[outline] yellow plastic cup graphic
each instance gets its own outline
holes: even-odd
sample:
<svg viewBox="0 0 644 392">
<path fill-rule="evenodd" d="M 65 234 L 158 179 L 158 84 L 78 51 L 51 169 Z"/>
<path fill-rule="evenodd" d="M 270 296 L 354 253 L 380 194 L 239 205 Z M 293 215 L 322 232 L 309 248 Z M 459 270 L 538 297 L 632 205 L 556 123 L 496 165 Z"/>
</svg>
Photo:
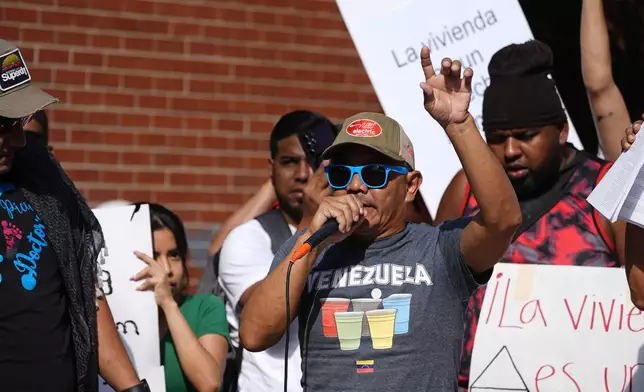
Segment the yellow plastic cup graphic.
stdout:
<svg viewBox="0 0 644 392">
<path fill-rule="evenodd" d="M 364 298 L 357 298 L 355 299 L 351 299 L 352 311 L 357 312 L 362 311 L 366 312 L 367 311 L 376 310 L 380 307 L 381 299 Z M 362 336 L 366 337 L 370 336 L 370 332 L 368 322 L 366 318 L 364 318 L 363 323 L 362 332 Z"/>
<path fill-rule="evenodd" d="M 378 350 L 387 349 L 391 349 L 393 345 L 393 340 L 396 314 L 397 310 L 395 309 L 382 309 L 380 310 L 374 310 L 365 312 L 369 326 L 373 349 Z"/>
<path fill-rule="evenodd" d="M 340 349 L 343 351 L 357 350 L 359 348 L 361 341 L 362 323 L 364 315 L 364 312 L 335 312 L 334 316 L 336 324 L 337 333 L 340 344 Z"/>
</svg>

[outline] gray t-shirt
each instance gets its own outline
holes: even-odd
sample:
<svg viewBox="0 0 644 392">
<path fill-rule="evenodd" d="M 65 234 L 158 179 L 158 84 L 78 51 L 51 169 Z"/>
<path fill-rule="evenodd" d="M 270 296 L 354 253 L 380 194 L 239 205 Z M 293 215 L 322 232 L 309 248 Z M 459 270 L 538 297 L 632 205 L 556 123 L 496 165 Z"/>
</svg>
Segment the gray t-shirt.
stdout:
<svg viewBox="0 0 644 392">
<path fill-rule="evenodd" d="M 352 391 L 385 392 L 396 391 L 451 392 L 457 390 L 457 377 L 463 334 L 464 315 L 470 295 L 479 285 L 487 282 L 490 274 L 475 279 L 466 265 L 460 251 L 460 237 L 470 218 L 464 218 L 444 223 L 438 227 L 409 223 L 401 233 L 365 245 L 352 238 L 328 247 L 321 252 L 315 263 L 302 296 L 299 312 L 299 337 L 302 354 L 302 383 L 305 391 L 343 392 Z M 290 252 L 300 232 L 285 243 L 275 257 L 271 270 L 277 266 Z"/>
</svg>

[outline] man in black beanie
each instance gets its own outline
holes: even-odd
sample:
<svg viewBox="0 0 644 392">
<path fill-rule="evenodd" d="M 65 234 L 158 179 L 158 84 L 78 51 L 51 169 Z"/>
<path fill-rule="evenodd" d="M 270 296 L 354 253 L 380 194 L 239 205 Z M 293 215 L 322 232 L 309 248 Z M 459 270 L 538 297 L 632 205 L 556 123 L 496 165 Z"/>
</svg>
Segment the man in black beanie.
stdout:
<svg viewBox="0 0 644 392">
<path fill-rule="evenodd" d="M 118 335 L 110 310 L 98 283 L 98 257 L 104 242 L 99 223 L 70 179 L 36 133 L 23 130 L 36 112 L 59 100 L 30 84 L 31 76 L 19 49 L 8 41 L 0 40 L 0 224 L 2 231 L 0 238 L 0 390 L 5 391 L 38 392 L 97 392 L 99 372 L 116 391 L 149 391 L 146 383 L 139 380 Z"/>
<path fill-rule="evenodd" d="M 514 235 L 512 243 L 501 262 L 588 266 L 619 267 L 623 259 L 624 224 L 619 222 L 612 224 L 604 218 L 585 200 L 611 165 L 584 151 L 579 151 L 567 142 L 569 128 L 566 115 L 552 78 L 553 54 L 546 44 L 534 40 L 521 44 L 513 44 L 498 50 L 489 63 L 490 86 L 485 91 L 483 105 L 483 126 L 488 146 L 503 166 L 515 190 L 521 206 L 523 222 Z M 479 213 L 478 204 L 471 192 L 467 179 L 461 170 L 453 179 L 442 198 L 437 215 L 437 223 L 460 216 L 470 216 Z M 472 297 L 468 308 L 459 384 L 462 389 L 468 389 L 471 354 L 477 322 L 485 291 L 482 287 Z"/>
</svg>

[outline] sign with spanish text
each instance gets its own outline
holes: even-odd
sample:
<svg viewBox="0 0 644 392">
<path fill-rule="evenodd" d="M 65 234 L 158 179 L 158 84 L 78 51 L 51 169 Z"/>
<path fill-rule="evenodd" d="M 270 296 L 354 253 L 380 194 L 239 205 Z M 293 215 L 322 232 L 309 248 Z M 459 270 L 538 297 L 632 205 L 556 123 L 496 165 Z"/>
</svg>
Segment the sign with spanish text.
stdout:
<svg viewBox="0 0 644 392">
<path fill-rule="evenodd" d="M 482 118 L 481 114 L 483 94 L 489 84 L 488 63 L 493 54 L 503 47 L 513 43 L 521 43 L 534 38 L 517 0 L 455 0 L 448 2 L 421 0 L 336 0 L 342 16 L 385 113 L 399 122 L 413 142 L 416 152 L 416 166 L 423 174 L 424 180 L 420 190 L 430 212 L 435 216 L 441 198 L 446 187 L 461 167 L 459 160 L 443 130 L 424 109 L 422 93 L 419 84 L 424 78 L 420 63 L 420 51 L 423 45 L 430 47 L 432 63 L 439 69 L 441 58 L 448 57 L 459 60 L 466 66 L 474 69 L 473 91 L 470 110 L 481 130 Z M 569 141 L 579 148 L 583 148 L 570 119 Z"/>
<path fill-rule="evenodd" d="M 149 207 L 146 203 L 138 209 L 133 206 L 124 206 L 94 209 L 94 213 L 101 225 L 105 240 L 105 246 L 99 258 L 102 287 L 114 319 L 116 326 L 130 358 L 140 378 L 146 378 L 152 391 L 165 391 L 165 381 L 163 369 L 160 363 L 160 345 L 158 319 L 158 309 L 152 292 L 142 292 L 135 290 L 142 282 L 132 282 L 129 278 L 147 266 L 132 253 L 137 250 L 152 256 L 153 252 Z M 99 392 L 113 392 L 113 390 L 99 376 Z"/>
<path fill-rule="evenodd" d="M 624 269 L 612 268 L 539 265 L 497 264 L 487 287 L 476 334 L 470 372 L 470 392 L 514 391 L 523 392 L 555 391 L 560 392 L 631 392 L 644 391 L 644 314 L 631 303 Z"/>
</svg>

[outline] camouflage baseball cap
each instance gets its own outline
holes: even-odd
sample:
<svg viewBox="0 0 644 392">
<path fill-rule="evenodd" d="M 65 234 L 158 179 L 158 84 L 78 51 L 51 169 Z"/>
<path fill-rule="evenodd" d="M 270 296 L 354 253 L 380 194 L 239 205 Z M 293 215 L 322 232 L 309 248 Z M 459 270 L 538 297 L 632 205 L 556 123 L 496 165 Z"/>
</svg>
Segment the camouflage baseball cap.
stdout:
<svg viewBox="0 0 644 392">
<path fill-rule="evenodd" d="M 355 115 L 345 120 L 341 130 L 334 142 L 323 154 L 324 159 L 328 159 L 338 145 L 354 144 L 366 146 L 396 161 L 406 163 L 413 171 L 415 168 L 414 149 L 411 140 L 404 131 L 401 125 L 395 120 L 382 114 L 363 112 Z"/>
<path fill-rule="evenodd" d="M 0 63 L 2 68 L 0 75 L 0 116 L 8 118 L 21 118 L 32 114 L 54 103 L 58 102 L 58 99 L 48 94 L 31 84 L 31 76 L 20 50 L 11 42 L 0 40 Z"/>
</svg>

